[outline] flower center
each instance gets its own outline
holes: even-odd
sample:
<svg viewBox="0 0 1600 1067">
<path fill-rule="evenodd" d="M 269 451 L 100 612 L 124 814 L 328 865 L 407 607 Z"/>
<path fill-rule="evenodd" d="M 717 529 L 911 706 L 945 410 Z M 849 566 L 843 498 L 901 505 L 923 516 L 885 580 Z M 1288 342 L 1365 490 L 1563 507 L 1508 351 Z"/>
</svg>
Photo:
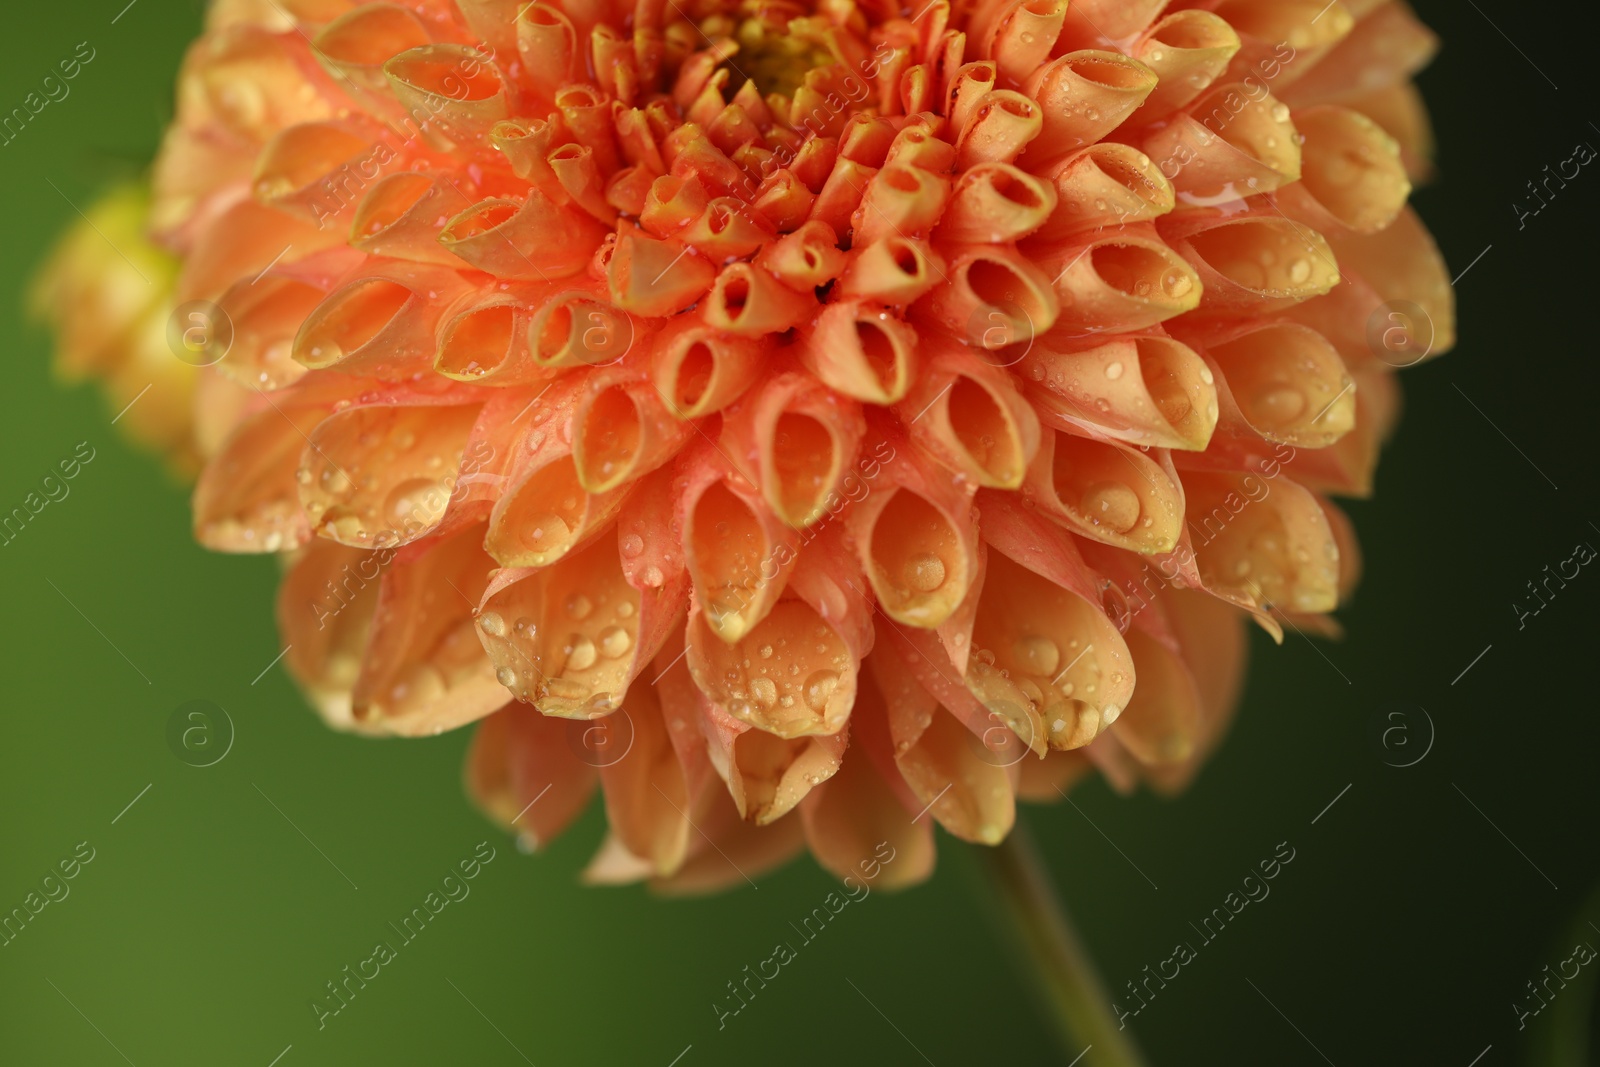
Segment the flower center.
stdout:
<svg viewBox="0 0 1600 1067">
<path fill-rule="evenodd" d="M 738 45 L 738 53 L 727 61 L 732 77 L 730 88 L 737 91 L 745 81 L 753 82 L 764 100 L 775 94 L 790 100 L 808 79 L 826 78 L 819 72 L 824 68 L 837 66 L 837 60 L 816 32 L 815 20 L 807 18 L 783 19 L 763 11 L 760 15 L 742 20 L 731 35 Z"/>
</svg>

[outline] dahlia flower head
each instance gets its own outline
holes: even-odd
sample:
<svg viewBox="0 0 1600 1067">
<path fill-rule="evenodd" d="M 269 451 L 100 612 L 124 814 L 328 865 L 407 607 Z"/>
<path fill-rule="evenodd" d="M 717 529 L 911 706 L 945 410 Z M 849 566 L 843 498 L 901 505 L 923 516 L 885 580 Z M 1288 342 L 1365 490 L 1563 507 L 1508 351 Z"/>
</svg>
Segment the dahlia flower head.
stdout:
<svg viewBox="0 0 1600 1067">
<path fill-rule="evenodd" d="M 1119 788 L 1180 789 L 1220 739 L 1241 685 L 1247 623 L 1325 634 L 1359 567 L 1351 526 L 1328 496 L 1366 494 L 1399 401 L 1392 370 L 1450 347 L 1453 297 L 1442 258 L 1406 199 L 1429 165 L 1429 126 L 1410 79 L 1437 41 L 1399 0 L 680 0 L 218 1 L 187 58 L 149 195 L 119 192 L 61 245 L 35 296 L 60 327 L 63 366 L 107 378 L 119 405 L 158 381 L 130 422 L 179 467 L 199 466 L 193 528 L 212 550 L 278 554 L 286 567 L 277 606 L 288 668 L 330 724 L 359 734 L 417 736 L 477 723 L 465 775 L 475 801 L 532 846 L 550 840 L 601 790 L 610 828 L 585 877 L 690 892 L 738 884 L 806 849 L 841 877 L 893 845 L 879 885 L 915 884 L 934 868 L 933 822 L 973 843 L 1003 840 L 1020 800 L 1051 801 L 1093 769 Z"/>
</svg>

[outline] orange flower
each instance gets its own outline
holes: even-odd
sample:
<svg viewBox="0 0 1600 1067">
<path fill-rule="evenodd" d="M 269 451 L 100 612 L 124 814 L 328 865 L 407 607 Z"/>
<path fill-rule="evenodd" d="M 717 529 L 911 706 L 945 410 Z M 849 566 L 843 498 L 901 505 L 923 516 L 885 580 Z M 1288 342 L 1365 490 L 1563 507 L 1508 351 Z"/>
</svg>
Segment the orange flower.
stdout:
<svg viewBox="0 0 1600 1067">
<path fill-rule="evenodd" d="M 891 843 L 890 884 L 920 881 L 934 866 L 931 824 L 984 844 L 1006 837 L 1017 800 L 1048 800 L 1093 766 L 1119 787 L 1181 788 L 1221 737 L 1241 683 L 1247 617 L 1280 639 L 1282 623 L 1325 633 L 1358 568 L 1349 524 L 1327 495 L 1363 495 L 1398 404 L 1391 368 L 1450 347 L 1453 298 L 1441 257 L 1405 199 L 1428 165 L 1428 127 L 1408 79 L 1436 45 L 1403 4 L 1389 0 L 996 0 L 902 8 L 851 2 L 411 0 L 407 3 L 221 1 L 185 63 L 175 121 L 157 162 L 149 226 L 182 266 L 161 309 L 202 302 L 231 333 L 226 357 L 201 371 L 193 447 L 209 456 L 193 499 L 196 536 L 218 551 L 285 553 L 291 564 L 277 606 L 292 671 L 331 724 L 369 734 L 424 735 L 478 721 L 467 787 L 489 814 L 537 844 L 562 831 L 600 785 L 611 828 L 588 876 L 689 892 L 738 883 L 804 849 L 842 876 Z M 123 383 L 136 347 L 75 340 L 84 308 L 114 303 L 115 260 L 90 246 L 59 263 L 46 290 L 71 360 Z"/>
</svg>

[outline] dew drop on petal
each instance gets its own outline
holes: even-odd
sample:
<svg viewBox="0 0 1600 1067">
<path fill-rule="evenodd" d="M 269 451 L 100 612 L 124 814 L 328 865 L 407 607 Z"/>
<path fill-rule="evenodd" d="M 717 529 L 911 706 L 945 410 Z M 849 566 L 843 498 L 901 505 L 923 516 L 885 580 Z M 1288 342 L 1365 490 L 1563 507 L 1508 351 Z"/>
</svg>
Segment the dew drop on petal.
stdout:
<svg viewBox="0 0 1600 1067">
<path fill-rule="evenodd" d="M 838 684 L 838 673 L 826 669 L 813 672 L 804 681 L 803 694 L 806 705 L 814 712 L 821 713 L 825 710 L 829 698 Z"/>
<path fill-rule="evenodd" d="M 575 633 L 569 636 L 567 644 L 567 667 L 576 670 L 583 670 L 593 665 L 597 657 L 597 651 L 594 643 L 588 636 Z"/>
<path fill-rule="evenodd" d="M 1124 483 L 1107 481 L 1093 484 L 1084 491 L 1079 503 L 1080 509 L 1090 522 L 1107 527 L 1119 533 L 1124 533 L 1133 528 L 1139 517 L 1141 510 L 1140 500 L 1136 492 Z"/>
<path fill-rule="evenodd" d="M 776 685 L 769 677 L 759 677 L 752 680 L 750 684 L 751 694 L 755 701 L 764 707 L 772 707 L 777 701 L 778 697 Z"/>
<path fill-rule="evenodd" d="M 1017 661 L 1027 673 L 1043 676 L 1052 676 L 1060 664 L 1060 649 L 1052 639 L 1042 635 L 1031 635 L 1019 638 L 1014 645 L 1013 651 Z"/>
<path fill-rule="evenodd" d="M 903 567 L 902 580 L 907 587 L 919 593 L 930 593 L 940 588 L 946 580 L 946 566 L 940 557 L 931 553 L 921 553 L 908 559 Z"/>
<path fill-rule="evenodd" d="M 632 647 L 632 639 L 627 630 L 620 626 L 612 626 L 603 631 L 600 636 L 600 650 L 607 658 L 618 658 L 629 652 Z"/>
</svg>

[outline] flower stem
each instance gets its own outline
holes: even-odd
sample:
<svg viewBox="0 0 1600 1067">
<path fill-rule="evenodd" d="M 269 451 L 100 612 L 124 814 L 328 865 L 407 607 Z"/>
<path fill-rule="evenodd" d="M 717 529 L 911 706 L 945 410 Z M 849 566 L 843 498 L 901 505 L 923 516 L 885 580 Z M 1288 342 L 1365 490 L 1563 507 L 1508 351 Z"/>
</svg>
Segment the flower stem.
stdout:
<svg viewBox="0 0 1600 1067">
<path fill-rule="evenodd" d="M 1032 981 L 1026 982 L 1045 1006 L 1066 1058 L 1080 1067 L 1143 1067 L 1144 1061 L 1132 1039 L 1111 1014 L 1109 996 L 1048 875 L 1026 824 L 1020 819 L 1000 846 L 973 848 L 993 898 L 1003 905 L 1004 924 L 1032 971 Z"/>
</svg>

